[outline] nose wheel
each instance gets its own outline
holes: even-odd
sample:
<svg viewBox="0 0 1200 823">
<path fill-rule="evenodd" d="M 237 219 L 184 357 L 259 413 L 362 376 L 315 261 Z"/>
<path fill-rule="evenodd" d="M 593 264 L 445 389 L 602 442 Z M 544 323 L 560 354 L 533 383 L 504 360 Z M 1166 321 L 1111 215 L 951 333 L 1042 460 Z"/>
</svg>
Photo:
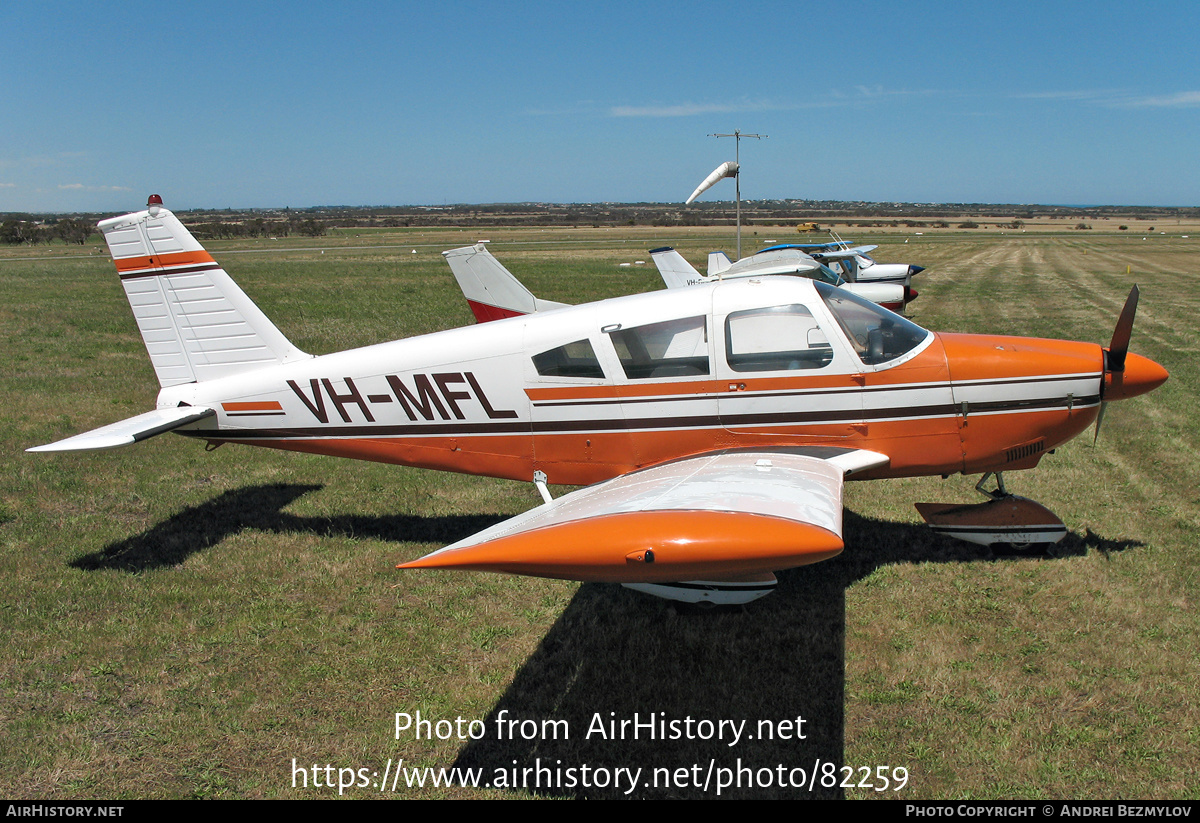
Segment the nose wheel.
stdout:
<svg viewBox="0 0 1200 823">
<path fill-rule="evenodd" d="M 1008 545 L 1018 551 L 1026 551 L 1058 543 L 1066 535 L 1067 529 L 1060 519 L 1047 508 L 1036 502 L 1007 492 L 1001 472 L 983 474 L 974 488 L 988 500 L 984 503 L 960 505 L 939 503 L 915 503 L 919 513 L 935 532 L 985 546 Z M 987 481 L 995 477 L 995 488 L 986 488 Z"/>
</svg>

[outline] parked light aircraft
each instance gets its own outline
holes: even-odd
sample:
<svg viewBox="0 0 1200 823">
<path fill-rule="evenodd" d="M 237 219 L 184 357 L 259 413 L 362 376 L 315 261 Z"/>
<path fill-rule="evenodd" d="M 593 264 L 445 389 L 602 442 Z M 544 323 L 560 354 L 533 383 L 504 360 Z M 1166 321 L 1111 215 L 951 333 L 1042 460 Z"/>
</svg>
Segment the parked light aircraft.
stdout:
<svg viewBox="0 0 1200 823">
<path fill-rule="evenodd" d="M 889 282 L 851 282 L 815 258 L 792 246 L 774 246 L 732 263 L 721 251 L 709 254 L 709 275 L 701 275 L 676 249 L 665 247 L 651 250 L 651 255 L 668 289 L 724 279 L 786 275 L 805 277 L 834 285 L 894 311 L 901 311 L 911 299 L 915 299 L 916 292 L 904 284 Z"/>
<path fill-rule="evenodd" d="M 489 252 L 483 242 L 472 246 L 455 249 L 443 253 L 477 321 L 484 322 L 562 307 L 568 305 L 538 298 Z M 849 284 L 828 268 L 798 251 L 781 250 L 772 254 L 743 259 L 725 278 L 777 275 L 801 276 L 838 286 L 891 309 L 901 309 L 904 304 L 905 288 L 894 284 Z M 699 273 L 674 249 L 665 247 L 651 250 L 651 255 L 667 288 L 671 289 L 700 284 L 721 278 L 707 278 Z"/>
<path fill-rule="evenodd" d="M 623 584 L 680 600 L 744 602 L 772 590 L 774 571 L 824 560 L 841 552 L 843 480 L 1030 469 L 1049 451 L 1096 422 L 1101 403 L 1144 394 L 1168 379 L 1162 366 L 1127 351 L 1137 301 L 1133 290 L 1109 345 L 988 335 L 938 334 L 827 284 L 796 277 L 738 279 L 566 307 L 322 356 L 307 355 L 291 344 L 154 195 L 146 210 L 100 222 L 161 386 L 156 410 L 30 451 L 48 452 L 115 448 L 170 431 L 213 444 L 236 443 L 531 481 L 542 491 L 546 504 L 399 567 L 470 569 Z M 972 537 L 1018 540 L 1042 524 L 1000 486 L 996 499 L 971 508 L 971 518 L 940 510 L 931 517 Z M 551 501 L 546 483 L 587 486 Z"/>
<path fill-rule="evenodd" d="M 897 283 L 910 288 L 912 276 L 926 270 L 922 266 L 893 263 L 877 263 L 868 253 L 879 247 L 875 245 L 853 246 L 839 238 L 834 242 L 819 244 L 784 244 L 771 247 L 763 251 L 786 248 L 798 249 L 821 261 L 836 271 L 849 282 L 880 282 Z M 913 290 L 912 295 L 906 302 L 911 302 L 917 295 Z M 712 259 L 710 255 L 710 274 L 712 274 Z"/>
<path fill-rule="evenodd" d="M 924 271 L 924 267 L 909 264 L 877 263 L 868 254 L 878 247 L 874 245 L 852 246 L 840 239 L 836 242 L 817 244 L 779 244 L 762 249 L 753 257 L 734 262 L 723 252 L 711 252 L 708 257 L 708 277 L 729 276 L 730 270 L 764 254 L 776 254 L 789 250 L 807 255 L 830 269 L 842 279 L 860 289 L 886 285 L 902 288 L 903 302 L 901 308 L 916 299 L 919 293 L 911 286 L 912 277 Z M 898 310 L 894 305 L 876 300 L 891 308 Z"/>
</svg>

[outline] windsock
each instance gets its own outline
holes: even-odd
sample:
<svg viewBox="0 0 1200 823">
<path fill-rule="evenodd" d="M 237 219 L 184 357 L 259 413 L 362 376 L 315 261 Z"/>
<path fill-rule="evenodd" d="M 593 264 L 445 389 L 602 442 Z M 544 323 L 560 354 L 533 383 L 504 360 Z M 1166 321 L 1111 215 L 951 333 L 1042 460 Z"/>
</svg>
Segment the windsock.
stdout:
<svg viewBox="0 0 1200 823">
<path fill-rule="evenodd" d="M 737 176 L 739 168 L 738 164 L 732 161 L 727 161 L 716 168 L 713 172 L 708 175 L 687 200 L 685 204 L 690 204 L 701 194 L 720 180 L 724 178 Z"/>
</svg>

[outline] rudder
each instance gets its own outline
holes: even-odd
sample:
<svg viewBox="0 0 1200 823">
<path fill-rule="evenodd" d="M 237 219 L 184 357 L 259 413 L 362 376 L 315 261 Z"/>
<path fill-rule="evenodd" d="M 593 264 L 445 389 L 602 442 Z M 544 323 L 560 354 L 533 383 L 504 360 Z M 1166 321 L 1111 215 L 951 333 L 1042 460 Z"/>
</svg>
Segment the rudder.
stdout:
<svg viewBox="0 0 1200 823">
<path fill-rule="evenodd" d="M 152 195 L 146 210 L 99 222 L 161 387 L 203 381 L 310 357 L 290 343 L 171 212 L 162 207 L 159 195 Z"/>
</svg>

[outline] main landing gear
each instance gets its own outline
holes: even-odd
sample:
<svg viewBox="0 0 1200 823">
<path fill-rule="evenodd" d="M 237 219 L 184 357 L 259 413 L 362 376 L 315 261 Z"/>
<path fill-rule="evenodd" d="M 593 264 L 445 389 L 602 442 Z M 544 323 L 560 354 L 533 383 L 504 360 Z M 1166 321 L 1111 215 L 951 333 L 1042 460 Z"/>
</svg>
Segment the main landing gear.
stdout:
<svg viewBox="0 0 1200 823">
<path fill-rule="evenodd" d="M 1002 474 L 989 472 L 983 475 L 975 488 L 989 500 L 983 503 L 963 505 L 932 503 L 916 503 L 917 510 L 934 531 L 959 539 L 987 546 L 1007 544 L 1020 551 L 1045 547 L 1061 541 L 1068 531 L 1060 519 L 1044 506 L 1026 498 L 1011 494 L 1005 488 Z M 984 487 L 989 478 L 995 476 L 996 488 L 989 490 Z"/>
</svg>

